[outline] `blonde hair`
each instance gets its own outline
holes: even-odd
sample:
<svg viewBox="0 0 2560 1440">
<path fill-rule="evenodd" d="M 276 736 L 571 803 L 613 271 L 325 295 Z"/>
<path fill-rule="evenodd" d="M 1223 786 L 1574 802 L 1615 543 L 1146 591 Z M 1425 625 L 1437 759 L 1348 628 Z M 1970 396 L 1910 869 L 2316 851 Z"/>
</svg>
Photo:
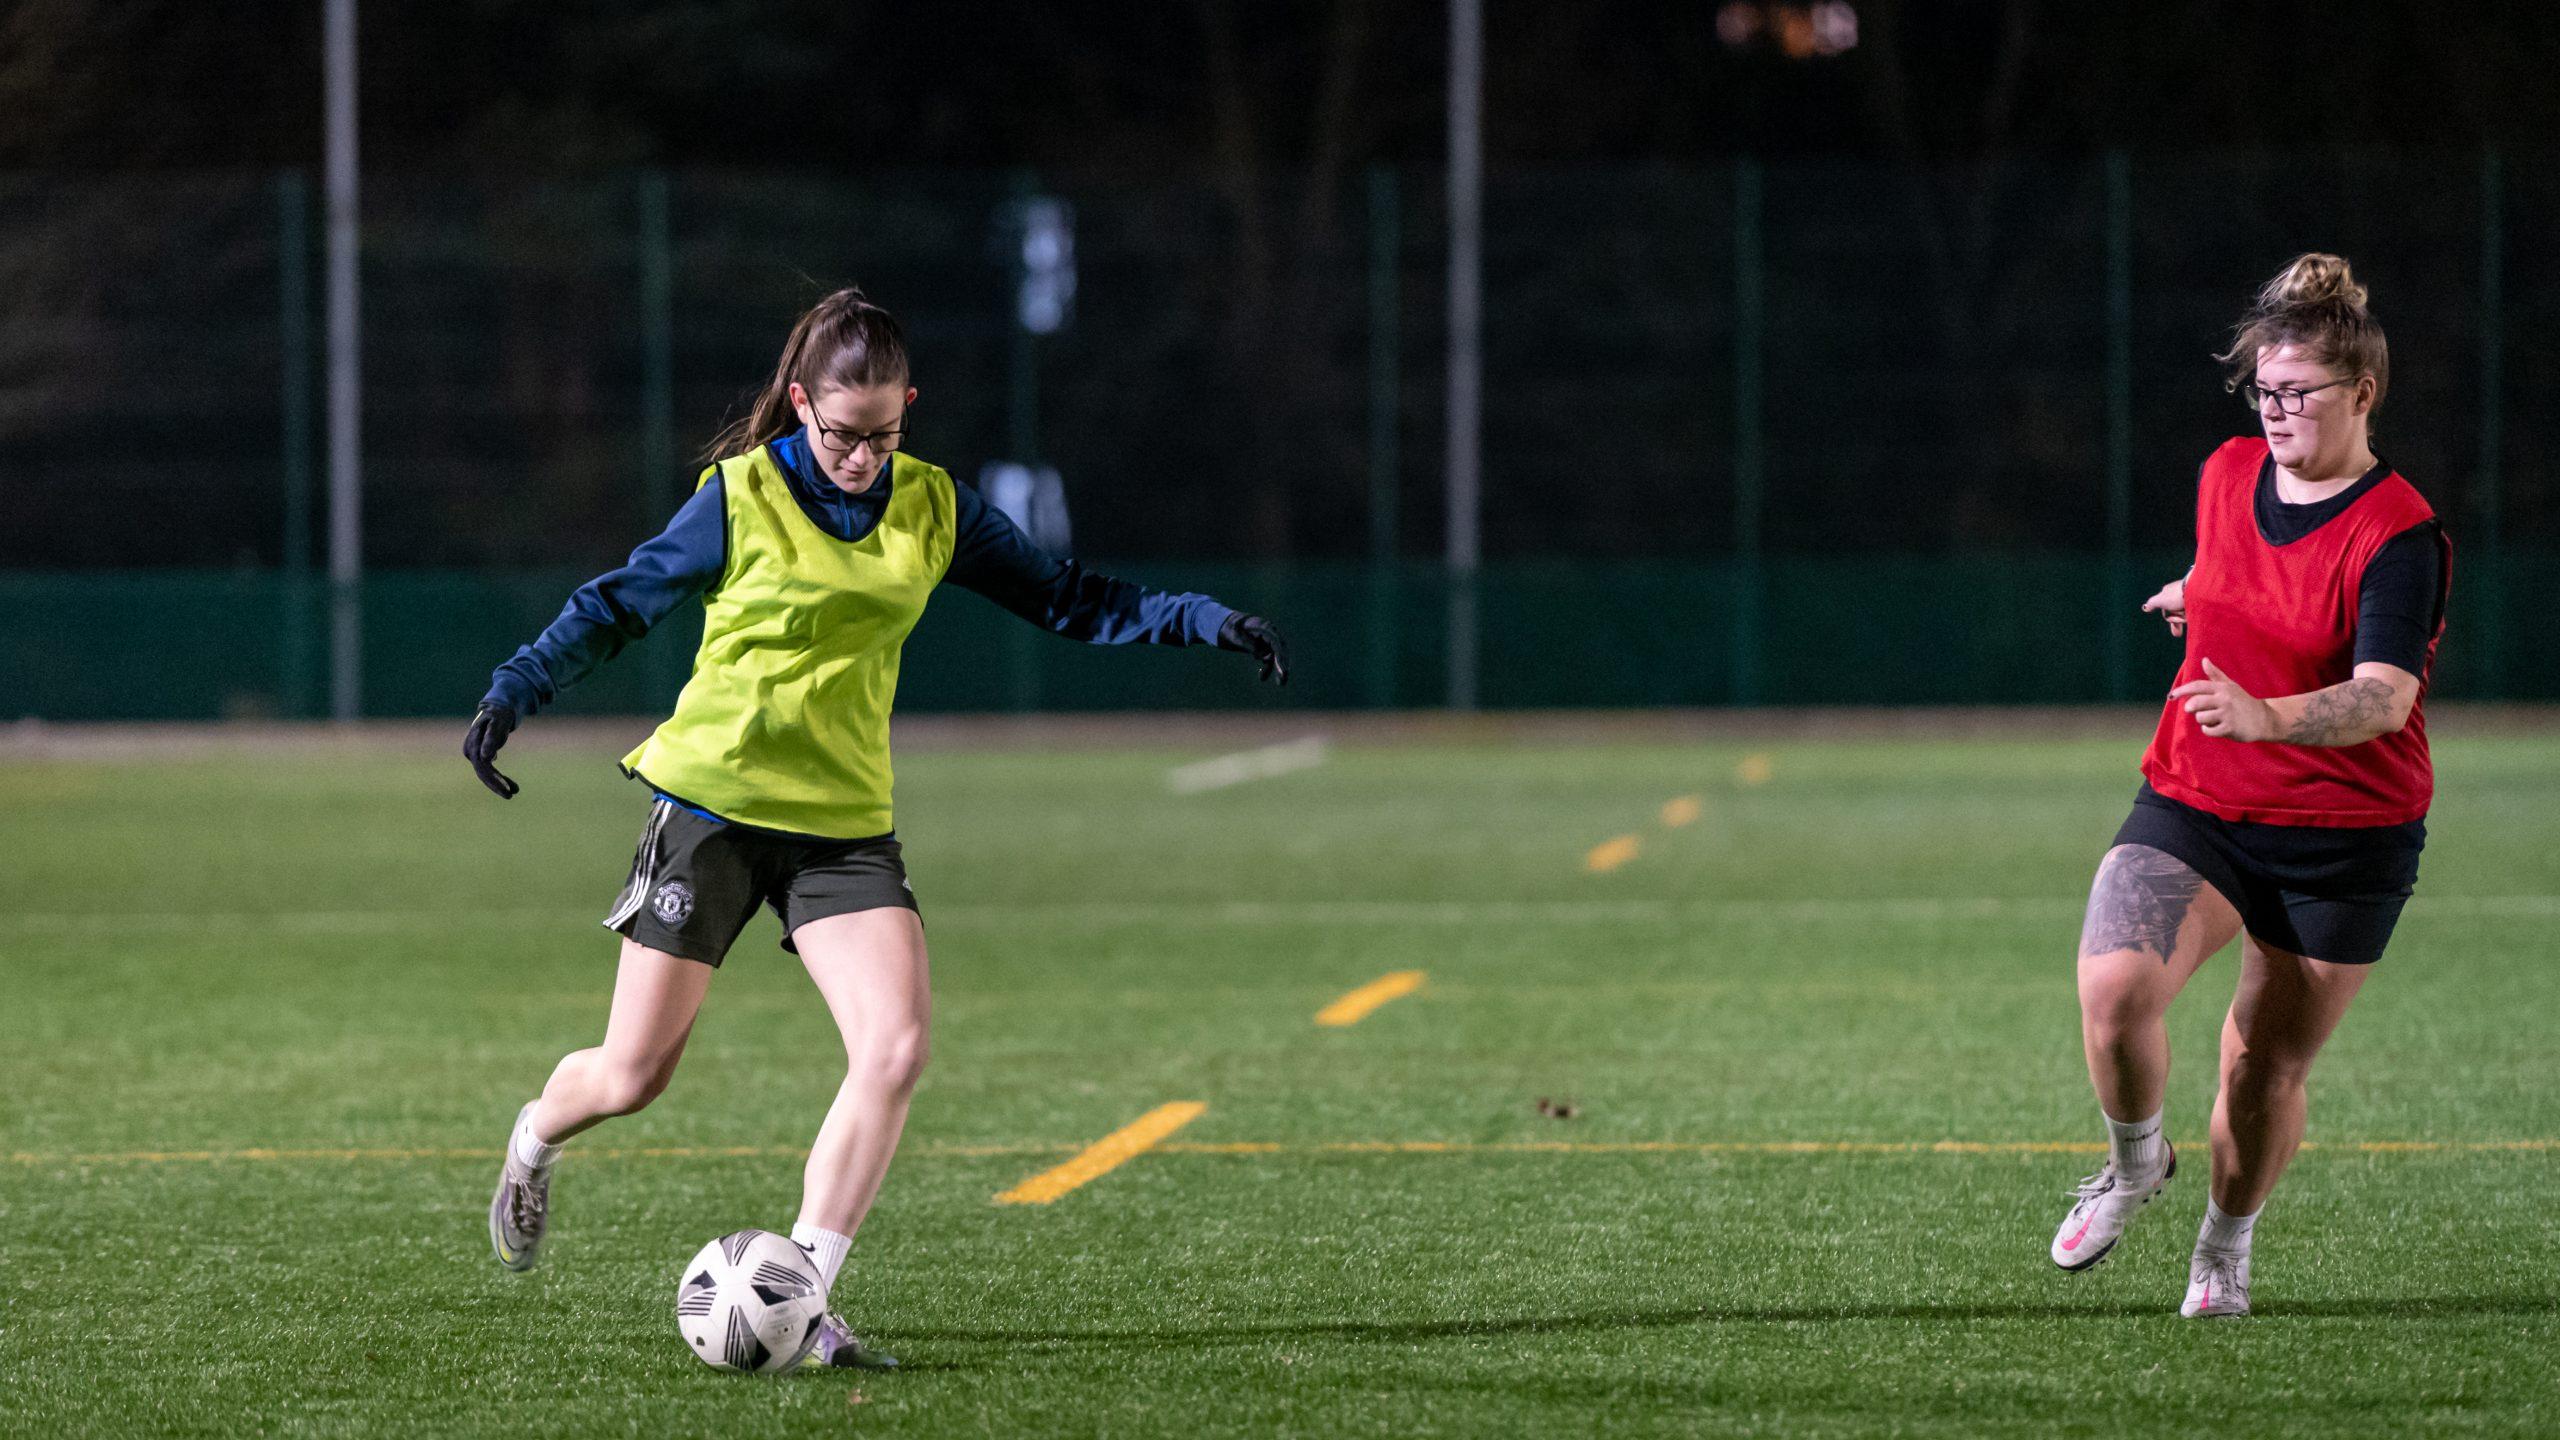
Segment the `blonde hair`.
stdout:
<svg viewBox="0 0 2560 1440">
<path fill-rule="evenodd" d="M 888 312 L 869 301 L 858 287 L 846 287 L 824 297 L 794 323 L 774 373 L 747 414 L 725 426 L 702 454 L 707 464 L 751 452 L 759 446 L 790 433 L 799 423 L 790 399 L 789 388 L 796 381 L 814 400 L 822 385 L 841 388 L 906 381 L 911 371 L 901 328 Z"/>
<path fill-rule="evenodd" d="M 2260 352 L 2290 343 L 2343 379 L 2371 378 L 2374 382 L 2374 407 L 2378 409 L 2389 382 L 2389 354 L 2383 330 L 2367 308 L 2368 288 L 2355 280 L 2345 258 L 2315 251 L 2301 255 L 2261 288 L 2253 303 L 2235 327 L 2231 348 L 2215 357 L 2229 368 L 2226 388 L 2236 389 L 2254 376 Z"/>
</svg>

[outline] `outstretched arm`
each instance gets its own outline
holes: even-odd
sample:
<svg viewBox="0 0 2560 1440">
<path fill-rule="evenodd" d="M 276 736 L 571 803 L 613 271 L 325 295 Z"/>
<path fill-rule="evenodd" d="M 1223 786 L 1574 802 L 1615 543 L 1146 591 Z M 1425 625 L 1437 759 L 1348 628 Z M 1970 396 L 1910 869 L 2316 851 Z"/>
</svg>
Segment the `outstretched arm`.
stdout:
<svg viewBox="0 0 2560 1440">
<path fill-rule="evenodd" d="M 1026 621 L 1064 637 L 1094 644 L 1219 645 L 1230 616 L 1237 613 L 1206 594 L 1161 592 L 1095 572 L 1041 550 L 1005 515 L 968 486 L 957 486 L 958 537 L 947 579 L 988 598 Z"/>
<path fill-rule="evenodd" d="M 496 670 L 483 703 L 504 705 L 521 718 L 534 713 L 641 637 L 680 605 L 716 586 L 727 558 L 723 485 L 716 479 L 702 486 L 661 533 L 636 549 L 624 565 L 581 586 L 542 634 Z"/>
<path fill-rule="evenodd" d="M 716 478 L 698 489 L 661 534 L 636 549 L 625 565 L 579 587 L 551 626 L 497 669 L 466 734 L 462 750 L 484 785 L 502 798 L 513 798 L 520 787 L 494 765 L 495 756 L 521 718 L 531 715 L 645 633 L 680 604 L 716 586 L 726 563 L 725 501 L 722 485 Z"/>
</svg>

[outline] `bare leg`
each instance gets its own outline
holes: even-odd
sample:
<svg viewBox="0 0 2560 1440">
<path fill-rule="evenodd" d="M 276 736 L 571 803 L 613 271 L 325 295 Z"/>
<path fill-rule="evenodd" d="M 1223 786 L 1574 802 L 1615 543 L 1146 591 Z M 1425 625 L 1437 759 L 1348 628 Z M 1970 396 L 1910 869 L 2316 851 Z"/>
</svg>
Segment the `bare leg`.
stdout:
<svg viewBox="0 0 2560 1440">
<path fill-rule="evenodd" d="M 2148 846 L 2124 845 L 2110 850 L 2099 867 L 2087 908 L 2077 967 L 2086 1062 L 2101 1106 L 2109 1117 L 2127 1123 L 2148 1118 L 2162 1110 L 2170 1059 L 2165 1013 L 2185 984 L 2207 959 L 2227 945 L 2242 927 L 2235 907 L 2185 863 Z"/>
<path fill-rule="evenodd" d="M 2222 1033 L 2220 1087 L 2212 1117 L 2212 1197 L 2226 1215 L 2251 1216 L 2261 1208 L 2300 1144 L 2307 1116 L 2306 1080 L 2313 1063 L 2373 967 L 2338 964 L 2291 954 L 2250 936 L 2244 938 L 2242 976 Z"/>
<path fill-rule="evenodd" d="M 806 1167 L 799 1223 L 851 1237 L 870 1208 L 898 1143 L 912 1094 L 926 1061 L 929 1003 L 927 950 L 919 916 L 903 907 L 885 907 L 811 921 L 792 936 L 838 1027 L 847 1051 L 847 1073 L 814 1144 Z"/>
<path fill-rule="evenodd" d="M 559 1061 L 531 1117 L 533 1132 L 547 1144 L 557 1144 L 605 1119 L 639 1111 L 664 1090 L 676 1067 L 714 971 L 712 966 L 652 949 L 624 940 L 605 1039 L 601 1046 L 574 1052 Z"/>
</svg>

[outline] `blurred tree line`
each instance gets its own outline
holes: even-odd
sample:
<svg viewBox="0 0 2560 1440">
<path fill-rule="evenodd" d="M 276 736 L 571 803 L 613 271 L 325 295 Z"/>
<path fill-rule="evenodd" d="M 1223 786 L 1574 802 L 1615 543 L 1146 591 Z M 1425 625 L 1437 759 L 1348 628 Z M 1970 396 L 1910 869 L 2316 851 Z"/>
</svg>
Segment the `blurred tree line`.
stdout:
<svg viewBox="0 0 2560 1440">
<path fill-rule="evenodd" d="M 1174 0 L 1150 5 L 994 0 L 465 0 L 435 6 L 360 6 L 367 163 L 387 168 L 1032 166 L 1126 173 L 1382 162 L 1427 166 L 1441 157 L 1445 6 L 1376 0 Z M 2544 144 L 2560 125 L 2560 8 L 2527 0 L 2458 5 L 2399 0 L 2233 5 L 2210 0 L 2104 5 L 1998 0 L 1855 0 L 1858 44 L 1838 56 L 1810 62 L 1719 38 L 1717 3 L 1493 0 L 1488 7 L 1487 148 L 1491 164 L 1701 161 L 1737 154 L 1851 153 L 1944 160 L 2000 148 Z M 320 0 L 203 5 L 127 0 L 11 0 L 0 21 L 0 169 L 274 166 L 314 163 L 320 151 Z"/>
<path fill-rule="evenodd" d="M 1445 5 L 1329 0 L 1173 0 L 1157 4 L 732 0 L 462 0 L 439 6 L 362 6 L 363 149 L 369 176 L 519 182 L 662 169 L 846 177 L 1027 168 L 1058 184 L 1178 181 L 1211 198 L 1216 213 L 1178 230 L 1185 260 L 1161 353 L 1185 357 L 1222 442 L 1181 456 L 1229 471 L 1233 497 L 1126 497 L 1115 533 L 1176 550 L 1280 556 L 1357 550 L 1365 497 L 1358 417 L 1360 178 L 1374 164 L 1428 179 L 1443 157 Z M 2078 166 L 2108 148 L 2309 158 L 2375 148 L 2469 154 L 2491 145 L 2539 152 L 2560 129 L 2560 6 L 2376 0 L 2237 6 L 2205 0 L 2098 6 L 2013 0 L 1856 0 L 1856 46 L 1810 61 L 1720 34 L 1717 3 L 1489 0 L 1486 155 L 1495 175 L 1676 174 L 1751 155 L 1893 174 L 1892 221 L 1910 240 L 1890 287 L 1908 302 L 1885 322 L 1917 347 L 1901 364 L 1978 376 L 2050 321 L 2053 246 L 2018 243 L 2048 201 L 2084 214 L 2100 197 L 2019 180 L 2039 164 Z M 140 362 L 110 354 L 120 274 L 223 249 L 175 211 L 138 225 L 134 189 L 62 183 L 317 166 L 321 152 L 320 3 L 205 5 L 9 0 L 0 17 L 0 281 L 12 298 L 0 341 L 0 447 L 127 420 L 116 376 Z M 1515 243 L 1519 283 L 1608 305 L 1678 362 L 1696 304 L 1721 303 L 1722 271 L 1574 225 L 1569 213 Z M 2030 472 L 1963 479 L 1955 493 L 1896 498 L 1880 473 L 1866 543 L 2079 539 Z M 563 341 L 563 316 L 610 324 L 619 298 L 605 286 L 526 297 L 525 321 L 479 358 L 524 414 L 575 410 L 601 381 Z M 1640 550 L 1662 541 L 1625 538 L 1683 509 L 1680 465 L 1596 501 L 1590 536 L 1542 536 L 1533 507 L 1490 505 L 1494 545 Z M 560 524 L 620 528 L 621 452 L 563 447 L 550 499 Z M 1494 404 L 1587 416 L 1642 369 L 1493 398 Z M 548 212 L 487 215 L 487 233 L 532 255 L 575 250 L 579 229 Z M 2031 456 L 2086 397 L 2029 398 L 2001 422 Z M 1415 345 L 1435 334 L 1427 252 L 1407 280 Z M 1415 410 L 1407 463 L 1427 475 L 1437 421 Z M 1674 546 L 1721 544 L 1715 524 L 1693 517 L 1671 531 Z M 1408 550 L 1430 551 L 1431 506 L 1407 506 Z M 63 480 L 62 513 L 113 513 L 114 494 L 76 496 Z M 458 523 L 446 558 L 501 560 Z M 1417 235 L 1438 221 L 1426 188 L 1407 221 Z M 1491 482 L 1522 478 L 1494 435 Z M 686 438 L 715 423 L 687 393 Z M 1695 452 L 1673 421 L 1653 449 Z M 752 299 L 784 320 L 798 294 Z"/>
</svg>

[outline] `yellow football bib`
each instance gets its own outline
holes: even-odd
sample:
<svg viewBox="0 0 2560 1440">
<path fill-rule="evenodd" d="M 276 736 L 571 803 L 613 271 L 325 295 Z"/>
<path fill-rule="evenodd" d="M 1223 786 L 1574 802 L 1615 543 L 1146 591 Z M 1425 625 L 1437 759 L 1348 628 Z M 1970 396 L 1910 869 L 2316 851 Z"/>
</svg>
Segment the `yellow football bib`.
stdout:
<svg viewBox="0 0 2560 1440">
<path fill-rule="evenodd" d="M 956 538 L 955 484 L 945 471 L 901 453 L 892 457 L 890 504 L 875 530 L 856 543 L 823 532 L 802 510 L 768 446 L 704 471 L 722 477 L 729 551 L 721 582 L 706 598 L 706 629 L 693 671 L 672 716 L 621 764 L 663 792 L 744 824 L 827 838 L 863 838 L 893 830 L 888 726 L 903 643 L 952 560 Z"/>
</svg>

